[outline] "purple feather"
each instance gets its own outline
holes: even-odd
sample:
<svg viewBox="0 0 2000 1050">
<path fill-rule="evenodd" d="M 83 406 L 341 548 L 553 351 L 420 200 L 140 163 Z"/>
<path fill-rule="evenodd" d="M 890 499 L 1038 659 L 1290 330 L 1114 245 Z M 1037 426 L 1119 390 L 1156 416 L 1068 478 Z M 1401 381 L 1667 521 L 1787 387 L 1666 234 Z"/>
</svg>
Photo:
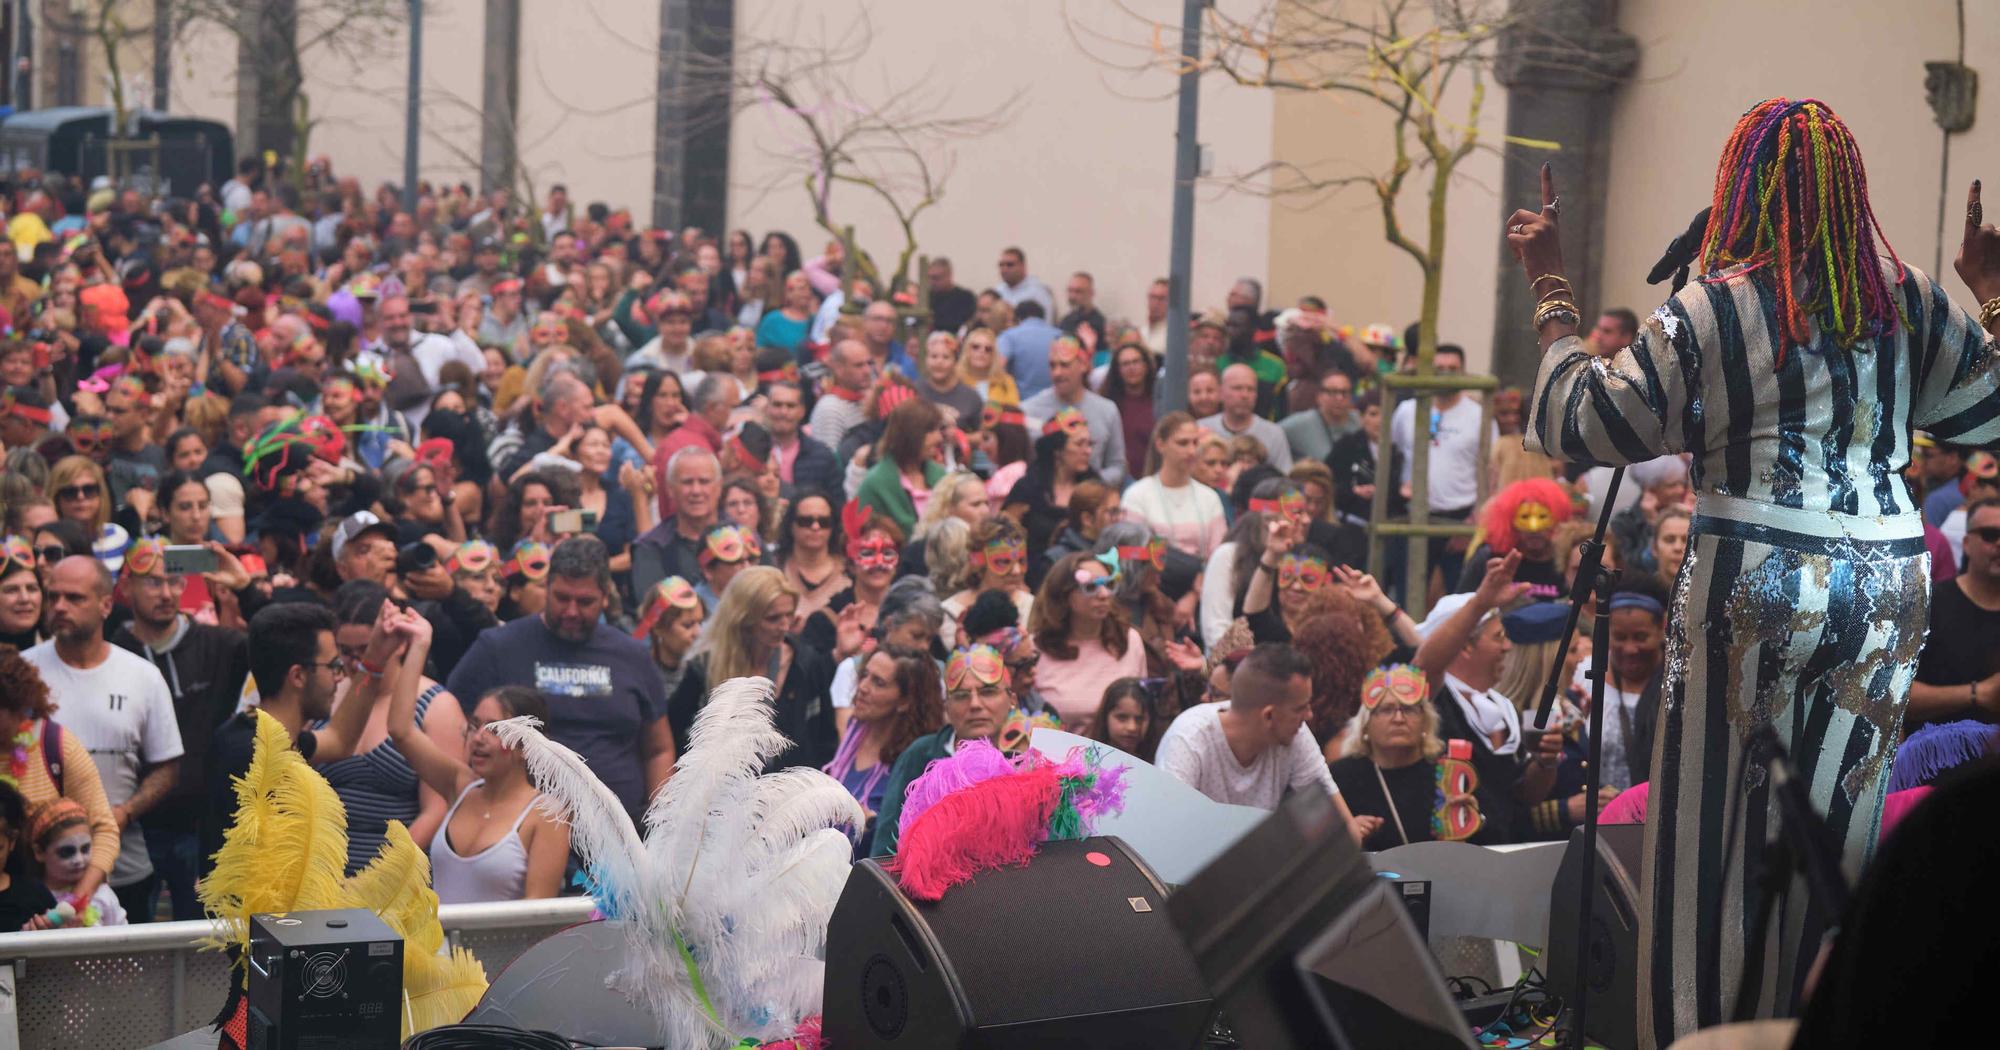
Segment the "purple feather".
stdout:
<svg viewBox="0 0 2000 1050">
<path fill-rule="evenodd" d="M 2000 726 L 1968 720 L 1929 724 L 1912 733 L 1896 752 L 1888 791 L 1893 792 L 1929 784 L 1940 774 L 1949 769 L 1980 758 L 2000 750 Z"/>
<path fill-rule="evenodd" d="M 950 756 L 930 762 L 924 773 L 908 784 L 898 826 L 899 833 L 907 832 L 918 817 L 946 796 L 975 784 L 1017 772 L 1014 763 L 988 741 L 966 741 Z"/>
</svg>

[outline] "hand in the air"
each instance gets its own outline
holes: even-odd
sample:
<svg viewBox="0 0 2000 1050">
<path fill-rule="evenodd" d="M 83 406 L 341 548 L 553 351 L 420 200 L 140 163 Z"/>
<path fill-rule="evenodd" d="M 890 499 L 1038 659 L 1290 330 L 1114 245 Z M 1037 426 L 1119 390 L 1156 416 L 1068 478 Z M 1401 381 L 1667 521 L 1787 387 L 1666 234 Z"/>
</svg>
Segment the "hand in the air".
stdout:
<svg viewBox="0 0 2000 1050">
<path fill-rule="evenodd" d="M 1969 188 L 1963 240 L 1954 262 L 1955 270 L 1981 304 L 2000 295 L 2000 229 L 1984 222 L 1980 180 L 1974 180 Z"/>
</svg>

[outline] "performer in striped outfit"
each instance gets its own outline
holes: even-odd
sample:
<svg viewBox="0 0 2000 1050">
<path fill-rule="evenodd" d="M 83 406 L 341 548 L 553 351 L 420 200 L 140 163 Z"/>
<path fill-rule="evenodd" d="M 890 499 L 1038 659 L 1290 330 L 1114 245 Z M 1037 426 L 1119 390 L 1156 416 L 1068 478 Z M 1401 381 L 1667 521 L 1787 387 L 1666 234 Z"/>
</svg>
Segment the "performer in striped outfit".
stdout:
<svg viewBox="0 0 2000 1050">
<path fill-rule="evenodd" d="M 1860 154 L 1848 130 L 1823 102 L 1771 99 L 1745 114 L 1725 147 L 1694 279 L 1649 318 L 1631 347 L 1597 358 L 1576 335 L 1576 300 L 1563 274 L 1552 185 L 1545 168 L 1542 212 L 1519 210 L 1509 219 L 1508 240 L 1542 300 L 1534 318 L 1545 352 L 1530 408 L 1526 447 L 1581 464 L 1630 464 L 1668 453 L 1691 452 L 1698 504 L 1670 615 L 1667 686 L 1655 746 L 1644 854 L 1639 983 L 1641 1046 L 1664 1046 L 1690 1031 L 1723 1022 L 1747 966 L 1761 1016 L 1789 1015 L 1830 916 L 1808 914 L 1802 881 L 1780 900 L 1765 957 L 1747 960 L 1763 848 L 1778 820 L 1765 757 L 1745 748 L 1753 728 L 1772 724 L 1843 847 L 1847 876 L 1857 876 L 1874 842 L 1904 706 L 1927 625 L 1928 563 L 1918 511 L 1902 479 L 1914 427 L 1965 445 L 2000 441 L 2000 356 L 1988 331 L 2000 330 L 2000 232 L 1979 222 L 1976 182 L 1957 269 L 1986 306 L 1979 319 L 1958 308 L 1932 279 L 1897 259 L 1872 216 Z"/>
</svg>

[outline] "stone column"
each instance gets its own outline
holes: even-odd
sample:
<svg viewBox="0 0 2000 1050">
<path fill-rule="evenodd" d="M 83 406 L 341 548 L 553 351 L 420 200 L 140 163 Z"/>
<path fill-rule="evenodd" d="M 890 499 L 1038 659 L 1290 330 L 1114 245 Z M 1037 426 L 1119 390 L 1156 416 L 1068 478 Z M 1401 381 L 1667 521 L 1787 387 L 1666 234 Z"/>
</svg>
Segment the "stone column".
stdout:
<svg viewBox="0 0 2000 1050">
<path fill-rule="evenodd" d="M 521 14 L 520 0 L 485 0 L 485 29 L 482 60 L 482 83 L 480 156 L 481 180 L 485 189 L 514 188 L 518 158 L 519 53 Z M 527 201 L 530 207 L 539 202 Z"/>
<path fill-rule="evenodd" d="M 656 170 L 651 221 L 658 227 L 673 230 L 692 223 L 720 237 L 726 217 L 734 0 L 661 0 L 658 86 L 655 141 Z"/>
<path fill-rule="evenodd" d="M 1616 29 L 1616 0 L 1515 0 L 1513 13 L 1528 22 L 1502 36 L 1495 71 L 1496 79 L 1509 89 L 1506 133 L 1511 137 L 1557 141 L 1562 147 L 1557 152 L 1510 144 L 1504 146 L 1500 218 L 1539 202 L 1539 168 L 1545 160 L 1554 165 L 1565 263 L 1588 328 L 1597 309 L 1612 305 L 1596 299 L 1601 261 L 1610 139 L 1608 122 L 1612 93 L 1638 64 L 1638 42 Z M 1494 370 L 1504 385 L 1532 387 L 1542 352 L 1531 324 L 1535 298 L 1496 228 L 1500 268 L 1492 345 Z"/>
</svg>

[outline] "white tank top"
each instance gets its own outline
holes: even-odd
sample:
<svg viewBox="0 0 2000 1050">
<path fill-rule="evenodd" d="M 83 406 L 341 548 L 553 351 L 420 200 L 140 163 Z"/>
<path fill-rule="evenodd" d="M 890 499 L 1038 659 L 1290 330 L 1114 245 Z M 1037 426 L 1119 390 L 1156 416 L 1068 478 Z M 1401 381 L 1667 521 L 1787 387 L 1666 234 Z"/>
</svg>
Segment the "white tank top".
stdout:
<svg viewBox="0 0 2000 1050">
<path fill-rule="evenodd" d="M 462 857 L 449 843 L 449 828 L 452 817 L 469 793 L 483 784 L 484 780 L 475 780 L 455 799 L 430 848 L 433 887 L 441 903 L 460 903 L 522 899 L 529 857 L 519 834 L 519 827 L 536 802 L 523 808 L 506 835 L 474 856 Z"/>
</svg>

